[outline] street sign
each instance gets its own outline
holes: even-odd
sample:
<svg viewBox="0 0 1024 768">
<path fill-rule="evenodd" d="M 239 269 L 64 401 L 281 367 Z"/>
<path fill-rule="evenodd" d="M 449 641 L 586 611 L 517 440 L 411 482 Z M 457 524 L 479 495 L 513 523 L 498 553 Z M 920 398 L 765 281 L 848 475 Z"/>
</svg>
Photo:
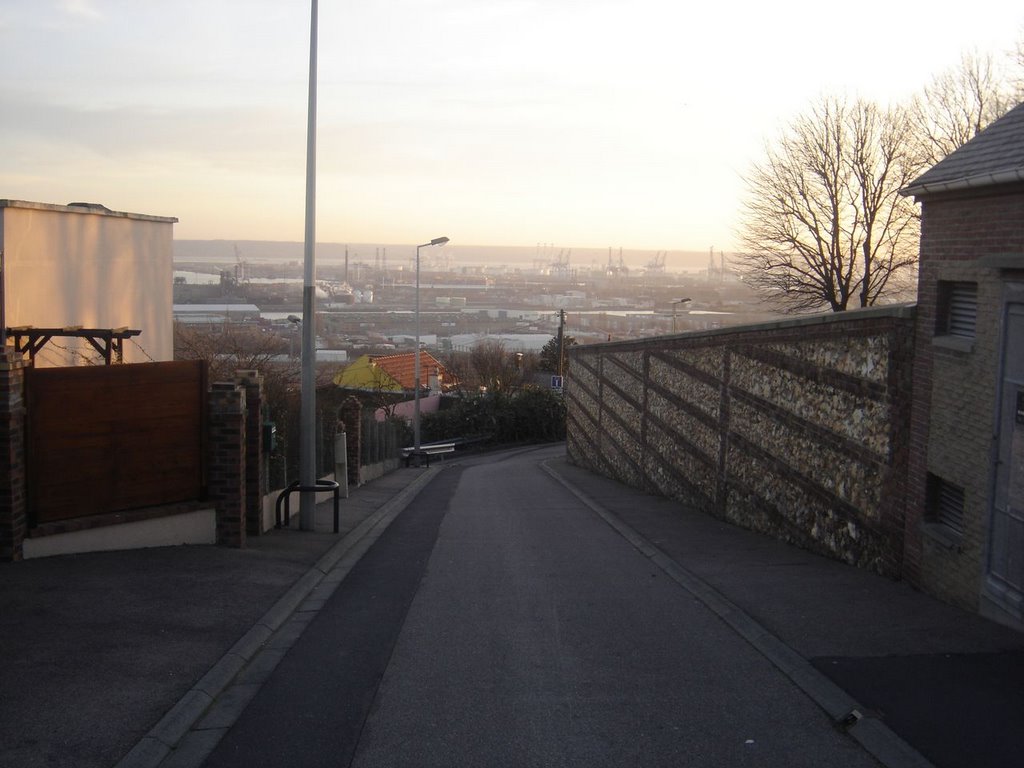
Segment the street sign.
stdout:
<svg viewBox="0 0 1024 768">
<path fill-rule="evenodd" d="M 563 377 L 559 375 L 553 375 L 551 378 L 551 388 L 554 390 L 558 390 L 560 391 L 563 387 Z"/>
</svg>

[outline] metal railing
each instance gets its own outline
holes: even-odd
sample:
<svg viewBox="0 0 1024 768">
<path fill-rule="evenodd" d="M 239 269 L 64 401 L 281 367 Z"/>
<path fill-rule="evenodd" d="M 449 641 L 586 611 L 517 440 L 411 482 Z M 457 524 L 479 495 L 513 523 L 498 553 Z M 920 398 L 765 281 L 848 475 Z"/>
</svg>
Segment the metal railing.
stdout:
<svg viewBox="0 0 1024 768">
<path fill-rule="evenodd" d="M 302 486 L 299 481 L 295 481 L 288 485 L 278 496 L 275 509 L 275 529 L 289 526 L 291 518 L 290 511 L 290 495 L 295 492 L 314 492 L 333 491 L 333 530 L 335 534 L 339 533 L 340 521 L 340 486 L 338 482 L 329 480 L 317 480 L 314 486 Z M 283 507 L 283 526 L 282 523 L 282 505 Z"/>
</svg>

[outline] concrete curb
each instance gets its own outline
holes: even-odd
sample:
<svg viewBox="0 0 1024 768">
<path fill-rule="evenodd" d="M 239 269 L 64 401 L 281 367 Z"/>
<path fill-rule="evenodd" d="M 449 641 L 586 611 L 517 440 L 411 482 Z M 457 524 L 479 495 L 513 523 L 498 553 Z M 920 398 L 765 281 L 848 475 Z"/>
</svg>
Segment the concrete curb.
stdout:
<svg viewBox="0 0 1024 768">
<path fill-rule="evenodd" d="M 867 710 L 780 639 L 766 629 L 716 589 L 682 566 L 555 470 L 549 460 L 540 463 L 545 472 L 567 489 L 654 564 L 706 606 L 756 649 L 829 715 L 831 719 L 886 768 L 936 768 L 932 763 L 880 721 L 867 715 Z"/>
<path fill-rule="evenodd" d="M 289 648 L 296 642 L 309 622 L 359 560 L 405 507 L 444 467 L 434 467 L 428 469 L 331 547 L 207 672 L 117 764 L 114 768 L 186 768 L 202 764 Z"/>
</svg>

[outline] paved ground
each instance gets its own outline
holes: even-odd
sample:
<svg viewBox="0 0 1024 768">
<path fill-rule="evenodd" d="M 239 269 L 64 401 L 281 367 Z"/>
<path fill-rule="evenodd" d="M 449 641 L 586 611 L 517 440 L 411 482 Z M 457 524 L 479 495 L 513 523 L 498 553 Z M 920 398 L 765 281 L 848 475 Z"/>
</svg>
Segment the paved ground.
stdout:
<svg viewBox="0 0 1024 768">
<path fill-rule="evenodd" d="M 248 713 L 258 712 L 259 694 L 304 642 L 315 643 L 314 621 L 328 622 L 334 594 L 355 588 L 364 552 L 366 568 L 395 545 L 388 525 L 429 480 L 427 493 L 455 495 L 456 464 L 485 466 L 497 457 L 449 463 L 446 470 L 403 469 L 355 491 L 343 505 L 343 536 L 282 531 L 260 538 L 247 550 L 187 547 L 63 557 L 0 566 L 0 766 L 194 765 L 218 745 L 202 739 L 216 734 L 217 742 Z M 927 765 L 922 755 L 941 768 L 1014 764 L 1024 748 L 1019 723 L 1024 721 L 1024 636 L 942 604 L 899 584 L 819 558 L 642 494 L 566 464 L 558 447 L 520 454 L 546 470 L 545 480 L 586 503 L 593 520 L 602 520 L 646 557 L 657 581 L 716 615 L 705 631 L 729 630 L 714 643 L 722 646 L 742 637 L 743 655 L 753 649 L 803 691 L 814 712 L 836 718 L 853 709 L 850 734 L 888 765 Z M 444 526 L 467 526 L 473 501 L 433 506 L 437 528 L 418 536 L 432 557 L 457 550 L 458 537 L 443 536 Z M 420 615 L 416 600 L 440 599 L 413 577 L 414 587 L 398 589 L 390 610 L 410 621 Z M 389 655 L 384 669 L 419 669 L 416 659 Z M 336 632 L 369 624 L 335 617 Z M 496 517 L 509 532 L 511 508 Z M 354 678 L 343 685 L 356 689 L 369 685 Z M 486 544 L 493 549 L 500 540 L 492 530 Z M 366 649 L 385 647 L 364 636 Z M 375 667 L 356 663 L 353 674 Z M 398 557 L 410 567 L 420 560 Z"/>
<path fill-rule="evenodd" d="M 0 564 L 0 766 L 109 768 L 139 743 L 176 703 L 195 700 L 195 685 L 218 665 L 224 673 L 269 631 L 266 624 L 290 613 L 313 585 L 376 516 L 399 507 L 426 477 L 425 470 L 408 468 L 356 489 L 344 503 L 340 535 L 281 530 L 251 540 L 244 551 L 203 545 L 65 556 Z"/>
</svg>

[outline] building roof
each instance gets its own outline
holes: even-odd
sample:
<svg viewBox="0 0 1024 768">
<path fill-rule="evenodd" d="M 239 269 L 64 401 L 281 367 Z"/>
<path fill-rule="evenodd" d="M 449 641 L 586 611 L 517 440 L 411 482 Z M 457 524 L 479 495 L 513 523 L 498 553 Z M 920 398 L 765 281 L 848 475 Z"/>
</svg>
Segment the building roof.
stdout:
<svg viewBox="0 0 1024 768">
<path fill-rule="evenodd" d="M 403 389 L 410 390 L 414 389 L 415 373 L 415 356 L 413 352 L 399 354 L 373 357 L 373 361 L 399 383 Z M 420 361 L 420 387 L 428 387 L 430 383 L 430 378 L 436 370 L 440 372 L 443 381 L 447 381 L 448 373 L 444 365 L 428 352 L 422 351 Z"/>
<path fill-rule="evenodd" d="M 403 388 L 400 383 L 383 368 L 376 365 L 373 358 L 368 355 L 362 355 L 335 376 L 334 383 L 340 387 L 363 390 L 386 391 L 402 391 Z"/>
<path fill-rule="evenodd" d="M 335 382 L 338 386 L 359 389 L 371 389 L 385 391 L 410 391 L 414 389 L 415 371 L 415 358 L 413 352 L 380 356 L 363 355 L 335 377 Z M 438 370 L 442 386 L 453 383 L 444 365 L 425 350 L 421 353 L 420 368 L 420 383 L 422 388 L 429 387 L 431 376 Z"/>
<path fill-rule="evenodd" d="M 1024 104 L 1020 104 L 995 121 L 964 145 L 950 154 L 902 190 L 903 195 L 921 196 L 942 192 L 981 188 L 1024 181 Z"/>
<path fill-rule="evenodd" d="M 101 204 L 95 203 L 75 202 L 63 205 L 8 199 L 0 199 L 0 208 L 11 208 L 70 213 L 98 215 L 164 223 L 177 223 L 179 218 L 126 212 L 114 211 Z"/>
</svg>

